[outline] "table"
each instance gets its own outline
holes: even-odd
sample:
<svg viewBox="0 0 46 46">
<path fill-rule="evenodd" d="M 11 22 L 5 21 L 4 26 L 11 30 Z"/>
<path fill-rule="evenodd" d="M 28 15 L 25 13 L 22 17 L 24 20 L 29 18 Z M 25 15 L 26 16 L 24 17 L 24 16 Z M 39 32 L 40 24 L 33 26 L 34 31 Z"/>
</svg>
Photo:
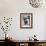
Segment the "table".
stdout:
<svg viewBox="0 0 46 46">
<path fill-rule="evenodd" d="M 41 45 L 42 46 L 42 44 L 45 44 L 45 46 L 46 46 L 46 41 L 46 40 L 43 40 L 35 41 L 23 40 L 7 40 L 6 39 L 7 43 L 17 45 L 15 46 L 40 46 Z M 24 45 L 22 45 L 22 44 L 23 44 Z"/>
</svg>

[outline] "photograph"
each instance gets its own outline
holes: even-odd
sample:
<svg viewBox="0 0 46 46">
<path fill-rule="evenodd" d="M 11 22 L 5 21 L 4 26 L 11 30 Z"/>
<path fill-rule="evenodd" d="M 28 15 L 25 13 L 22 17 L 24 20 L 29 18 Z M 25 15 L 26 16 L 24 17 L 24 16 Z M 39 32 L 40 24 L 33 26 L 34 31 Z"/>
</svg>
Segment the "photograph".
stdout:
<svg viewBox="0 0 46 46">
<path fill-rule="evenodd" d="M 20 13 L 20 28 L 32 28 L 32 27 L 33 15 L 32 13 Z"/>
</svg>

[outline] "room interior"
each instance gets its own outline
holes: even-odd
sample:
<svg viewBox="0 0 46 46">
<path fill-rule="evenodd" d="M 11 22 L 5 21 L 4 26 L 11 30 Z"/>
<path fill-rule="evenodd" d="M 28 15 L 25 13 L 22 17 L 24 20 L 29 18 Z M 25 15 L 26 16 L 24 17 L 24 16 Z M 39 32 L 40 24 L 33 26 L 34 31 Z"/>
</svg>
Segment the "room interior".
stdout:
<svg viewBox="0 0 46 46">
<path fill-rule="evenodd" d="M 46 5 L 45 5 L 46 4 L 46 1 L 45 0 L 41 0 L 41 2 L 38 2 L 38 0 L 37 1 L 35 0 L 35 1 L 33 0 L 33 1 L 32 0 L 0 0 L 0 45 L 2 45 L 2 46 L 46 46 L 46 21 L 45 20 L 46 20 Z M 40 1 L 40 0 L 39 1 Z M 34 1 L 34 2 L 33 2 Z"/>
</svg>

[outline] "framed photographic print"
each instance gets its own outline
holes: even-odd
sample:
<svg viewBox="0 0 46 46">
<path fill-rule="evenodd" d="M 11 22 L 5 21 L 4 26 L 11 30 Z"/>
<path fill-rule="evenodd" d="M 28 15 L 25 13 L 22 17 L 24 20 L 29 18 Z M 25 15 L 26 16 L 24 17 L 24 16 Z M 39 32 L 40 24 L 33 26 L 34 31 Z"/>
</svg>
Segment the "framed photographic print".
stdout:
<svg viewBox="0 0 46 46">
<path fill-rule="evenodd" d="M 27 28 L 31 29 L 33 26 L 33 14 L 31 13 L 20 13 L 20 28 L 26 28 L 29 29 Z"/>
</svg>

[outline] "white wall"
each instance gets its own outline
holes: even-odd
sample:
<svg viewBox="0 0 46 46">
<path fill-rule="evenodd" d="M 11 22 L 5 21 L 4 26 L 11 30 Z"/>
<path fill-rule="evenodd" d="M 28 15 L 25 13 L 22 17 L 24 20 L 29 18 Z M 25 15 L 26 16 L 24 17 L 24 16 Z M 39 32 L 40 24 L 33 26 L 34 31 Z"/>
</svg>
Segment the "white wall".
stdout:
<svg viewBox="0 0 46 46">
<path fill-rule="evenodd" d="M 46 6 L 39 8 L 34 8 L 30 6 L 32 5 L 30 5 L 28 0 L 0 0 L 0 17 L 4 17 L 4 16 L 8 17 L 12 17 L 13 19 L 12 25 L 10 31 L 7 32 L 11 34 L 9 35 L 13 35 L 11 36 L 15 38 L 14 39 L 16 38 L 16 40 L 26 40 L 30 37 L 32 37 L 35 33 L 37 35 L 37 39 L 42 40 L 46 40 L 45 36 L 46 37 L 45 35 L 46 33 L 45 34 L 46 30 L 45 32 L 46 28 L 45 29 L 46 25 L 45 27 L 45 20 L 44 22 L 46 13 L 44 12 L 46 12 L 46 8 L 43 8 Z M 31 29 L 20 29 L 20 13 L 33 13 L 33 28 Z M 0 39 L 2 39 L 2 36 L 0 36 Z M 2 32 L 3 31 L 0 32 L 1 34 Z"/>
</svg>

